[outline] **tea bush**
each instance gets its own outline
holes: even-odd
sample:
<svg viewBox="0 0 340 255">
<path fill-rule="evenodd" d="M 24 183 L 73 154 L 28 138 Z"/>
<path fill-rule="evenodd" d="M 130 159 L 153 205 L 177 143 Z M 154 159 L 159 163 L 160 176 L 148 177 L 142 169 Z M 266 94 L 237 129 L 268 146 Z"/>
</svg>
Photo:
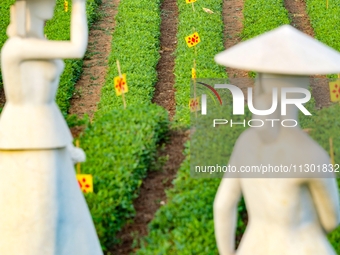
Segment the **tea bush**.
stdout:
<svg viewBox="0 0 340 255">
<path fill-rule="evenodd" d="M 112 244 L 117 242 L 115 235 L 129 219 L 133 218 L 135 211 L 133 205 L 133 201 L 137 196 L 142 181 L 153 160 L 157 144 L 164 136 L 169 125 L 167 112 L 161 107 L 151 104 L 154 88 L 157 78 L 157 73 L 155 69 L 159 59 L 160 13 L 160 0 L 125 0 L 120 2 L 112 42 L 112 51 L 109 57 L 108 71 L 105 84 L 101 92 L 101 97 L 93 123 L 85 132 L 82 138 L 82 147 L 86 150 L 87 160 L 84 164 L 83 172 L 93 174 L 95 190 L 93 194 L 87 194 L 86 197 L 103 249 L 108 250 Z M 118 75 L 116 63 L 117 58 L 120 61 L 122 72 L 127 74 L 127 83 L 130 90 L 125 96 L 128 107 L 123 109 L 122 98 L 116 96 L 113 82 L 113 78 Z"/>
<path fill-rule="evenodd" d="M 326 2 L 321 0 L 306 0 L 306 4 L 308 16 L 310 17 L 310 21 L 314 31 L 315 37 L 317 39 L 340 52 L 340 40 L 339 42 L 340 37 L 337 31 L 339 31 L 340 27 L 340 6 L 338 2 L 334 1 L 329 1 L 329 6 L 326 10 Z"/>
<path fill-rule="evenodd" d="M 193 12 L 192 6 L 184 1 L 178 0 L 177 3 L 179 9 L 177 41 L 177 48 L 175 54 L 175 86 L 176 92 L 175 96 L 176 102 L 176 114 L 174 120 L 174 126 L 186 127 L 190 125 L 190 120 L 188 103 L 190 98 L 191 69 L 195 58 L 197 65 L 197 78 L 221 78 L 226 77 L 225 68 L 216 64 L 213 57 L 218 53 L 224 50 L 223 41 L 223 29 L 224 27 L 222 19 L 222 0 L 213 0 L 199 1 L 195 2 L 195 12 Z M 193 33 L 195 29 L 198 33 L 201 41 L 197 46 L 197 57 L 195 57 L 195 51 L 193 47 L 189 49 L 185 41 L 185 37 Z M 203 11 L 203 7 L 213 10 L 215 14 L 209 14 Z"/>
<path fill-rule="evenodd" d="M 112 51 L 109 57 L 108 64 L 109 68 L 105 84 L 102 90 L 101 97 L 95 117 L 116 108 L 122 108 L 123 103 L 121 98 L 116 96 L 113 84 L 114 77 L 119 75 L 116 64 L 117 58 L 120 62 L 121 68 L 123 73 L 127 73 L 127 80 L 129 91 L 125 96 L 127 105 L 138 105 L 150 102 L 153 96 L 154 86 L 157 80 L 157 75 L 156 66 L 160 57 L 159 51 L 160 43 L 159 39 L 160 35 L 160 0 L 141 0 L 139 1 L 125 0 L 120 3 L 116 20 L 116 24 L 112 42 Z"/>
<path fill-rule="evenodd" d="M 168 116 L 164 109 L 153 104 L 145 104 L 138 107 L 130 106 L 125 110 L 117 109 L 102 115 L 88 128 L 81 140 L 81 144 L 87 155 L 87 160 L 83 165 L 83 172 L 93 174 L 94 178 L 94 194 L 86 194 L 86 199 L 99 237 L 103 248 L 107 249 L 116 241 L 115 236 L 116 232 L 125 224 L 126 220 L 133 217 L 135 212 L 133 205 L 133 200 L 137 197 L 139 188 L 152 160 L 159 140 L 164 137 L 168 127 Z"/>
<path fill-rule="evenodd" d="M 329 1 L 327 10 L 325 1 L 319 0 L 307 0 L 306 2 L 307 12 L 314 31 L 315 37 L 317 39 L 338 51 L 340 51 L 340 43 L 339 41 L 340 37 L 338 32 L 340 28 L 340 7 L 337 2 Z M 323 147 L 327 148 L 326 138 L 330 136 L 337 137 L 337 134 L 339 125 L 339 121 L 336 117 L 340 109 L 338 105 L 335 105 L 327 109 L 324 109 L 317 113 L 320 115 L 319 122 L 314 125 L 321 125 L 320 133 L 314 132 L 314 136 L 325 141 Z M 340 254 L 340 248 L 339 244 L 340 240 L 340 227 L 338 229 L 328 236 L 338 254 Z M 335 155 L 340 154 L 339 147 L 340 145 L 337 138 L 334 142 L 335 144 Z M 334 78 L 338 75 L 328 75 L 329 78 Z M 334 162 L 339 163 L 339 159 Z M 339 186 L 340 188 L 340 180 L 338 180 Z"/>
<path fill-rule="evenodd" d="M 285 8 L 282 0 L 246 0 L 245 2 L 243 14 L 244 16 L 243 25 L 244 27 L 241 35 L 243 40 L 247 40 L 276 28 L 282 25 L 291 23 L 288 17 L 288 12 Z"/>
</svg>

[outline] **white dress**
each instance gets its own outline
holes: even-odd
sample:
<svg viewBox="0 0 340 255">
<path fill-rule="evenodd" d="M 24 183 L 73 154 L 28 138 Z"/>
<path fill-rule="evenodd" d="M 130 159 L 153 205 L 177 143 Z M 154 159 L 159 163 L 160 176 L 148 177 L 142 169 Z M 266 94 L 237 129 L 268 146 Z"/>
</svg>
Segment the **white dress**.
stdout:
<svg viewBox="0 0 340 255">
<path fill-rule="evenodd" d="M 9 38 L 2 50 L 2 68 L 6 98 L 6 104 L 0 117 L 0 255 L 103 255 L 100 244 L 84 197 L 79 189 L 69 151 L 65 147 L 72 142 L 72 136 L 62 115 L 55 102 L 55 98 L 60 76 L 64 67 L 63 60 L 37 60 L 21 61 L 12 49 Z"/>
<path fill-rule="evenodd" d="M 337 255 L 328 241 L 319 216 L 324 213 L 328 219 L 333 218 L 334 210 L 338 215 L 338 192 L 335 178 L 320 178 L 320 174 L 305 173 L 305 174 L 296 174 L 292 173 L 275 174 L 270 178 L 260 178 L 259 174 L 253 178 L 241 178 L 240 183 L 247 208 L 249 219 L 247 228 L 235 255 Z M 312 164 L 319 165 L 330 163 L 329 157 L 323 148 L 297 127 L 285 132 L 281 131 L 280 135 L 275 143 L 265 144 L 259 139 L 255 129 L 249 128 L 239 137 L 230 160 L 231 165 L 261 166 L 260 165 L 283 166 Z M 250 177 L 248 173 L 241 176 Z M 225 194 L 226 200 L 229 194 Z M 301 179 L 302 175 L 306 177 Z"/>
</svg>

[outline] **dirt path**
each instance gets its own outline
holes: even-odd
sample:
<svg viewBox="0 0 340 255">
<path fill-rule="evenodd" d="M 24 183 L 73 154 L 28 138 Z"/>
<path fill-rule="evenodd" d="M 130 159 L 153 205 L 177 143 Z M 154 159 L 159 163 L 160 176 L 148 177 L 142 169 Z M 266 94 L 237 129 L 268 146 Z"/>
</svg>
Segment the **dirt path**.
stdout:
<svg viewBox="0 0 340 255">
<path fill-rule="evenodd" d="M 241 42 L 241 38 L 240 35 L 243 29 L 243 16 L 244 0 L 227 0 L 229 1 L 224 1 L 223 6 L 223 21 L 225 26 L 224 28 L 225 44 L 224 42 L 225 50 Z M 227 67 L 226 70 L 231 84 L 236 85 L 241 88 L 245 95 L 245 102 L 247 99 L 247 88 L 254 86 L 253 80 L 248 75 L 248 71 Z"/>
<path fill-rule="evenodd" d="M 136 215 L 132 223 L 128 224 L 118 233 L 117 237 L 121 239 L 121 243 L 112 248 L 111 253 L 117 255 L 127 255 L 138 249 L 138 244 L 133 246 L 134 240 L 138 240 L 142 237 L 148 234 L 147 226 L 154 217 L 156 212 L 167 200 L 165 190 L 172 187 L 172 182 L 176 176 L 177 171 L 184 158 L 183 152 L 184 148 L 184 143 L 188 138 L 188 132 L 171 130 L 169 134 L 169 139 L 163 148 L 158 149 L 157 161 L 156 164 L 160 169 L 156 171 L 148 171 L 148 175 L 143 181 L 140 191 L 140 195 L 134 202 L 134 206 L 136 210 Z M 174 68 L 174 59 L 173 52 L 175 51 L 177 43 L 176 39 L 178 10 L 176 0 L 163 0 L 161 7 L 161 52 L 160 50 L 161 57 L 157 67 L 158 75 L 158 80 L 153 100 L 153 102 L 163 106 L 169 113 L 170 120 L 175 114 L 175 91 L 174 87 L 175 79 L 173 72 Z"/>
<path fill-rule="evenodd" d="M 139 197 L 134 202 L 134 207 L 136 211 L 136 215 L 133 220 L 133 222 L 128 224 L 119 232 L 117 236 L 121 241 L 121 243 L 112 248 L 110 252 L 115 255 L 127 255 L 137 250 L 139 246 L 138 240 L 148 234 L 147 226 L 150 223 L 158 209 L 167 202 L 165 190 L 172 187 L 172 182 L 175 177 L 180 165 L 184 159 L 183 151 L 184 147 L 183 145 L 187 138 L 188 133 L 182 132 L 170 132 L 170 140 L 163 149 L 159 150 L 157 158 L 160 159 L 158 163 L 167 158 L 168 159 L 163 167 L 159 170 L 148 172 L 148 176 L 144 179 L 140 191 Z M 132 248 L 133 243 L 137 241 L 138 242 Z"/>
<path fill-rule="evenodd" d="M 2 86 L 0 89 L 0 108 L 3 108 L 5 104 L 6 100 L 4 89 Z"/>
<path fill-rule="evenodd" d="M 106 73 L 108 68 L 107 63 L 108 57 L 111 51 L 111 42 L 113 30 L 114 30 L 115 22 L 114 18 L 117 13 L 117 11 L 119 0 L 102 0 L 102 3 L 98 11 L 102 16 L 93 24 L 89 34 L 88 48 L 84 58 L 83 69 L 83 73 L 75 86 L 75 91 L 71 100 L 71 106 L 69 112 L 71 114 L 75 114 L 80 117 L 87 113 L 91 119 L 97 107 L 97 103 L 100 101 L 101 89 L 105 82 Z M 81 127 L 71 128 L 73 136 L 78 136 L 81 131 Z"/>
<path fill-rule="evenodd" d="M 224 45 L 226 49 L 227 49 L 241 42 L 241 37 L 239 36 L 242 31 L 243 27 L 242 20 L 243 22 L 243 14 L 244 0 L 230 0 L 224 1 L 223 8 L 223 21 L 225 26 L 224 29 L 225 42 Z M 241 70 L 228 67 L 227 66 L 226 70 L 228 74 L 229 78 L 241 78 L 248 77 L 248 72 Z"/>
<path fill-rule="evenodd" d="M 291 21 L 291 25 L 303 32 L 313 37 L 314 37 L 314 31 L 312 27 L 308 16 L 306 10 L 306 4 L 304 0 L 285 0 L 284 2 L 287 10 L 288 10 Z M 325 76 L 317 75 L 319 76 L 312 76 L 310 80 L 312 88 L 312 94 L 315 99 L 317 108 L 321 108 L 326 107 L 331 105 L 329 93 L 328 81 Z"/>
<path fill-rule="evenodd" d="M 161 8 L 162 23 L 161 24 L 161 36 L 160 40 L 161 44 L 161 48 L 160 53 L 161 57 L 159 61 L 157 66 L 158 76 L 158 81 L 155 87 L 155 91 L 154 96 L 152 101 L 165 108 L 169 113 L 170 119 L 174 118 L 176 105 L 175 100 L 175 92 L 174 85 L 175 81 L 174 68 L 175 62 L 174 64 L 175 57 L 173 54 L 176 48 L 177 44 L 177 40 L 176 36 L 177 32 L 177 19 L 178 13 L 176 1 L 173 0 L 163 1 Z"/>
</svg>

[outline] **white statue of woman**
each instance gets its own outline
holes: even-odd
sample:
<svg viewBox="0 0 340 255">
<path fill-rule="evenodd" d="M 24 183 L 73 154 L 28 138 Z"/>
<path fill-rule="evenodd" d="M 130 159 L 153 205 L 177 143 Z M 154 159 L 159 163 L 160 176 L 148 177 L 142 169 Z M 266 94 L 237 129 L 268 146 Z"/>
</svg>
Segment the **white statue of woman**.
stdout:
<svg viewBox="0 0 340 255">
<path fill-rule="evenodd" d="M 76 180 L 73 161 L 83 161 L 85 156 L 83 152 L 74 148 L 72 144 L 72 137 L 65 121 L 55 102 L 55 98 L 60 76 L 64 67 L 63 59 L 80 58 L 84 55 L 87 45 L 88 28 L 86 19 L 85 0 L 73 0 L 71 26 L 71 41 L 49 41 L 44 38 L 44 22 L 52 18 L 56 0 L 27 0 L 17 2 L 11 8 L 11 22 L 7 30 L 9 38 L 2 48 L 1 62 L 6 99 L 6 103 L 0 118 L 0 254 L 5 255 L 23 254 L 28 255 L 101 255 L 102 251 L 87 205 Z"/>
<path fill-rule="evenodd" d="M 215 232 L 218 248 L 221 255 L 322 255 L 337 255 L 327 240 L 326 233 L 336 228 L 340 221 L 339 196 L 337 185 L 333 173 L 328 172 L 321 176 L 312 174 L 299 174 L 297 178 L 293 178 L 295 173 L 281 173 L 271 176 L 276 178 L 252 178 L 246 173 L 230 178 L 228 172 L 222 180 L 217 192 L 214 203 L 214 216 Z M 340 69 L 340 54 L 319 43 L 288 26 L 284 26 L 247 42 L 238 45 L 222 53 L 216 57 L 216 61 L 228 66 L 242 68 L 262 72 L 258 75 L 255 87 L 255 108 L 259 110 L 268 110 L 272 103 L 272 88 L 297 87 L 308 88 L 309 80 L 306 75 L 317 70 L 317 66 L 321 65 L 319 72 L 330 72 Z M 258 128 L 249 128 L 238 138 L 229 162 L 238 169 L 242 166 L 259 166 L 261 165 L 282 166 L 313 164 L 317 166 L 330 165 L 330 160 L 326 151 L 298 127 L 282 127 L 279 122 L 284 119 L 292 119 L 298 121 L 298 108 L 294 105 L 287 105 L 287 115 L 281 115 L 280 107 L 269 116 L 261 116 L 253 115 L 253 119 L 277 119 L 276 125 L 265 121 L 265 126 Z M 243 193 L 248 213 L 248 225 L 236 252 L 234 244 L 238 201 L 240 200 Z M 235 58 L 246 51 L 255 53 L 247 59 Z M 299 65 L 305 61 L 310 65 Z M 290 71 L 298 75 L 289 75 Z M 293 93 L 289 96 L 299 96 Z M 276 57 L 283 61 L 277 61 Z"/>
</svg>

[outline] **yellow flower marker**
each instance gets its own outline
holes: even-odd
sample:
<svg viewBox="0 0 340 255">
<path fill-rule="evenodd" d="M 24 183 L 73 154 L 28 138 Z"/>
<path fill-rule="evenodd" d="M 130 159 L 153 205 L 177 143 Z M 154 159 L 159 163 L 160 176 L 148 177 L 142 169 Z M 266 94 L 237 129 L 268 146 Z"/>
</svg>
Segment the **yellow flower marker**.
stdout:
<svg viewBox="0 0 340 255">
<path fill-rule="evenodd" d="M 196 69 L 196 60 L 194 59 L 192 71 L 192 77 L 194 85 L 194 98 L 196 98 L 196 80 L 197 76 Z"/>
<path fill-rule="evenodd" d="M 79 186 L 83 193 L 92 193 L 93 191 L 93 179 L 92 175 L 88 174 L 77 174 L 77 178 Z"/>
<path fill-rule="evenodd" d="M 196 69 L 194 68 L 192 68 L 192 79 L 196 79 L 197 78 Z"/>
<path fill-rule="evenodd" d="M 199 108 L 199 103 L 198 99 L 196 95 L 197 95 L 196 90 L 196 80 L 197 76 L 196 71 L 196 61 L 194 58 L 194 61 L 192 71 L 192 77 L 194 85 L 194 99 L 195 101 L 193 101 L 189 102 L 189 104 L 191 111 L 195 111 L 196 113 L 196 119 L 197 117 L 197 111 L 201 109 L 198 109 L 194 106 L 197 104 L 198 105 L 198 108 Z M 195 107 L 195 108 L 192 109 L 192 106 Z M 197 99 L 197 103 L 196 101 L 196 98 Z"/>
<path fill-rule="evenodd" d="M 64 2 L 64 11 L 67 12 L 68 12 L 68 1 L 66 0 Z"/>
<path fill-rule="evenodd" d="M 193 10 L 195 13 L 194 2 L 198 1 L 196 0 L 186 0 L 186 3 L 189 4 L 191 3 L 192 5 Z"/>
<path fill-rule="evenodd" d="M 117 66 L 119 74 L 119 76 L 114 78 L 114 85 L 116 93 L 117 97 L 118 96 L 122 95 L 123 105 L 124 103 L 124 110 L 126 107 L 126 103 L 124 94 L 128 92 L 128 88 L 126 78 L 126 74 L 122 74 L 121 71 L 119 60 L 117 60 Z"/>
<path fill-rule="evenodd" d="M 329 81 L 330 97 L 331 102 L 336 102 L 340 101 L 340 80 L 336 80 L 338 81 L 330 82 Z"/>
<path fill-rule="evenodd" d="M 191 112 L 196 112 L 200 110 L 200 104 L 199 102 L 200 98 L 198 97 L 194 98 L 191 98 L 189 101 L 189 107 Z"/>
<path fill-rule="evenodd" d="M 92 175 L 88 174 L 81 174 L 81 169 L 79 161 L 76 166 L 77 170 L 77 172 L 76 176 L 79 186 L 83 193 L 92 193 L 93 191 L 93 179 Z M 76 147 L 80 148 L 80 144 L 79 140 L 80 139 L 76 140 Z"/>
<path fill-rule="evenodd" d="M 119 96 L 128 92 L 128 88 L 126 80 L 126 74 L 122 74 L 122 77 L 118 76 L 114 78 L 114 82 L 115 86 L 116 95 Z"/>
<path fill-rule="evenodd" d="M 186 37 L 185 36 L 185 40 L 189 48 L 190 48 L 197 45 L 197 44 L 201 42 L 199 35 L 197 32 L 194 33 Z"/>
<path fill-rule="evenodd" d="M 329 137 L 330 148 L 330 152 L 331 162 L 334 167 L 335 162 L 334 161 L 334 154 L 333 145 L 333 141 L 332 136 L 330 139 Z"/>
</svg>

